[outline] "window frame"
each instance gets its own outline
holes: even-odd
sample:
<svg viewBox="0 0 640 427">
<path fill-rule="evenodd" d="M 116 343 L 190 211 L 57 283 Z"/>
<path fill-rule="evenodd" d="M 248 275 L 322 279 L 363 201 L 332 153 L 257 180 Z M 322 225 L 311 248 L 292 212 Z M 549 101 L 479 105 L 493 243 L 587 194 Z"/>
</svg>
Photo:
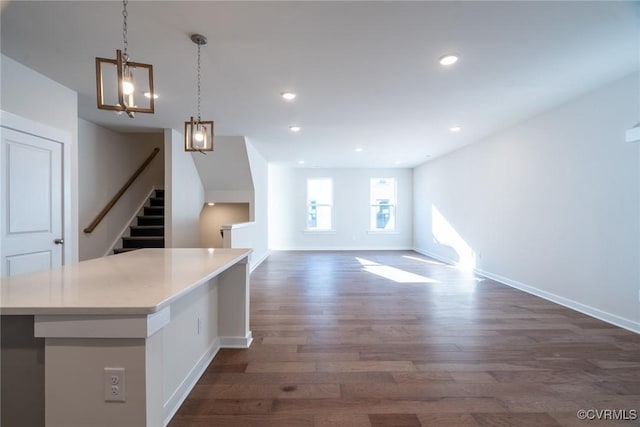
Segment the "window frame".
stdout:
<svg viewBox="0 0 640 427">
<path fill-rule="evenodd" d="M 334 225 L 334 194 L 333 177 L 310 177 L 306 179 L 306 194 L 305 211 L 306 215 L 304 232 L 312 234 L 335 234 Z M 328 181 L 330 186 L 330 203 L 315 203 L 315 207 L 328 207 L 330 211 L 329 218 L 329 228 L 310 227 L 309 225 L 311 212 L 311 202 L 314 201 L 310 197 L 309 185 L 311 181 Z M 316 208 L 316 221 L 317 221 L 317 210 Z"/>
<path fill-rule="evenodd" d="M 398 212 L 398 181 L 396 177 L 371 177 L 369 181 L 369 216 L 367 233 L 372 234 L 398 234 L 398 222 L 397 218 Z M 374 183 L 385 180 L 393 183 L 393 198 L 388 204 L 374 203 Z M 393 228 L 389 229 L 374 228 L 374 216 L 379 214 L 375 211 L 380 211 L 381 206 L 390 206 L 389 219 L 393 219 Z M 380 201 L 384 199 L 376 199 Z"/>
</svg>

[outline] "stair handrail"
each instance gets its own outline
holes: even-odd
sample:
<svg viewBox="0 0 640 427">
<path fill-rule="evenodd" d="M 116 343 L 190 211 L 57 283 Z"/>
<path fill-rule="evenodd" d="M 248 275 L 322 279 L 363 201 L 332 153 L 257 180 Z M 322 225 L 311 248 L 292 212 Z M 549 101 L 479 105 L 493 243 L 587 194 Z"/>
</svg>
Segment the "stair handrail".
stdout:
<svg viewBox="0 0 640 427">
<path fill-rule="evenodd" d="M 145 169 L 153 159 L 161 150 L 157 146 L 144 162 L 133 174 L 130 178 L 113 197 L 91 223 L 91 224 L 82 231 L 87 234 L 92 232 L 103 219 L 125 192 Z"/>
</svg>

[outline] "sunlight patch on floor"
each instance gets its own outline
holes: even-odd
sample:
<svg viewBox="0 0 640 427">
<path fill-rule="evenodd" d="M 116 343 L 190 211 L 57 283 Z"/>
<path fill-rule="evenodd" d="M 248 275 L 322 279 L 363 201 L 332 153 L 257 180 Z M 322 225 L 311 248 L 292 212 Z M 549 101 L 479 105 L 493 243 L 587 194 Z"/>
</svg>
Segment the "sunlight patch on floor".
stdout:
<svg viewBox="0 0 640 427">
<path fill-rule="evenodd" d="M 445 263 L 433 260 L 420 258 L 412 256 L 404 255 L 403 258 L 409 259 L 421 262 L 435 265 L 446 266 L 446 264 Z"/>
<path fill-rule="evenodd" d="M 397 268 L 377 263 L 357 256 L 356 259 L 363 266 L 363 270 L 365 271 L 398 283 L 441 283 L 437 281 L 424 276 L 413 273 Z"/>
</svg>

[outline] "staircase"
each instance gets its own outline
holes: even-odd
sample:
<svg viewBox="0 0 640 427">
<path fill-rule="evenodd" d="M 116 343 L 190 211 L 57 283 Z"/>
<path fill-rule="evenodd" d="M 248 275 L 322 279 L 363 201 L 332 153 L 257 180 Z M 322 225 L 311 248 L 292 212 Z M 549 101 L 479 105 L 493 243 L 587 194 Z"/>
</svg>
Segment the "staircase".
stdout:
<svg viewBox="0 0 640 427">
<path fill-rule="evenodd" d="M 149 200 L 148 206 L 144 206 L 142 214 L 137 216 L 137 225 L 132 225 L 129 227 L 130 231 L 129 236 L 122 236 L 122 248 L 118 248 L 114 249 L 114 254 L 117 254 L 143 248 L 165 248 L 164 235 L 164 190 L 155 190 L 155 193 Z"/>
</svg>

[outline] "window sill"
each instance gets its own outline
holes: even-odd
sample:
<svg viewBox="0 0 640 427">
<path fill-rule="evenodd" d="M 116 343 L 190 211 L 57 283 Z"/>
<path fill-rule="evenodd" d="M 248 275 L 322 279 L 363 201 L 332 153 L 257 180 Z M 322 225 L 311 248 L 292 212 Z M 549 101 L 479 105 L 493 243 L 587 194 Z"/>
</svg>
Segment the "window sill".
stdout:
<svg viewBox="0 0 640 427">
<path fill-rule="evenodd" d="M 367 230 L 367 234 L 371 234 L 374 235 L 378 234 L 393 235 L 397 235 L 401 233 L 397 231 L 393 231 L 375 230 Z"/>
</svg>

